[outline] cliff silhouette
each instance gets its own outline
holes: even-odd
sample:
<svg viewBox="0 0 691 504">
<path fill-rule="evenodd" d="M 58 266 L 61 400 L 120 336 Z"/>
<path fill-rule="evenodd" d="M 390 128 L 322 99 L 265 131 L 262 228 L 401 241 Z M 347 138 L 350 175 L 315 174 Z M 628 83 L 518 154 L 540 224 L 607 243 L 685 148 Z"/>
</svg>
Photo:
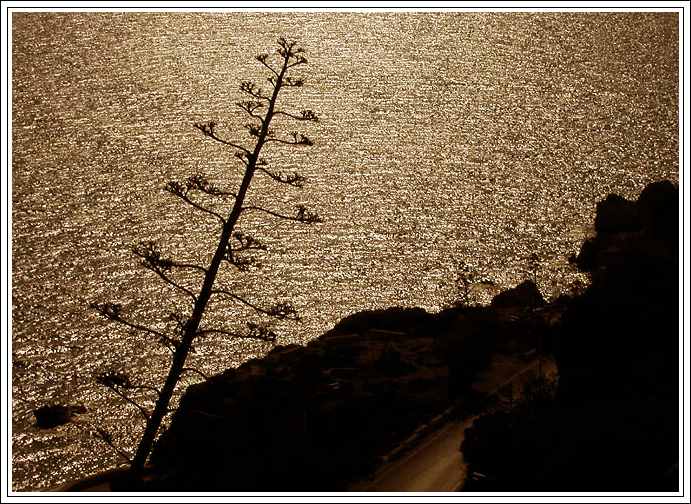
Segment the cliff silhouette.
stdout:
<svg viewBox="0 0 691 504">
<path fill-rule="evenodd" d="M 585 242 L 574 262 L 593 279 L 585 292 L 566 303 L 561 323 L 551 336 L 559 371 L 559 382 L 554 401 L 528 401 L 511 411 L 497 411 L 479 419 L 467 433 L 463 447 L 464 457 L 470 464 L 471 477 L 464 488 L 469 491 L 674 491 L 678 490 L 679 428 L 678 394 L 679 372 L 679 278 L 678 189 L 668 181 L 648 185 L 635 202 L 611 194 L 597 206 L 596 235 Z"/>
<path fill-rule="evenodd" d="M 305 346 L 286 345 L 187 389 L 169 427 L 154 448 L 145 480 L 114 480 L 114 489 L 165 491 L 343 491 L 351 482 L 365 477 L 419 425 L 453 406 L 462 415 L 486 411 L 467 433 L 462 452 L 470 466 L 467 490 L 518 491 L 675 490 L 675 464 L 678 460 L 678 189 L 668 181 L 649 185 L 635 202 L 612 195 L 597 205 L 596 235 L 584 243 L 573 263 L 591 275 L 592 283 L 582 294 L 561 297 L 547 304 L 531 280 L 497 295 L 489 306 L 457 306 L 432 314 L 420 309 L 396 308 L 358 313 L 341 320 L 332 330 Z M 474 379 L 488 367 L 493 355 L 538 352 L 554 355 L 560 371 L 555 395 L 529 398 L 513 409 L 496 410 L 471 387 Z"/>
</svg>

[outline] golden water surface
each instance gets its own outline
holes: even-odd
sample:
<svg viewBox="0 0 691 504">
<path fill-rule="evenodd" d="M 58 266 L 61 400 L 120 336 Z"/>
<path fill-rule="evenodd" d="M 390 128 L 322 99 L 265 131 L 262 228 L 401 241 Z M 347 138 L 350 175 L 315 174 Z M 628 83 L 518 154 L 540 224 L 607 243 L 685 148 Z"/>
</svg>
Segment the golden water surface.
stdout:
<svg viewBox="0 0 691 504">
<path fill-rule="evenodd" d="M 272 166 L 305 174 L 311 183 L 301 191 L 258 179 L 251 189 L 251 202 L 287 212 L 301 202 L 319 211 L 326 223 L 308 227 L 261 217 L 244 220 L 243 229 L 260 237 L 270 246 L 260 269 L 241 275 L 225 271 L 222 282 L 256 302 L 292 301 L 304 319 L 300 324 L 278 326 L 282 342 L 304 343 L 324 332 L 343 316 L 362 309 L 402 305 L 437 310 L 453 299 L 454 261 L 463 259 L 483 283 L 472 292 L 476 303 L 525 279 L 529 255 L 539 254 L 538 287 L 549 299 L 579 279 L 566 262 L 590 230 L 596 202 L 612 191 L 634 198 L 648 182 L 664 178 L 678 181 L 678 15 L 654 13 L 71 13 L 13 13 L 12 18 L 12 213 L 13 489 L 46 489 L 118 463 L 115 453 L 88 434 L 92 423 L 106 427 L 122 447 L 131 449 L 141 425 L 135 414 L 95 385 L 94 374 L 109 367 L 127 370 L 144 383 L 160 383 L 168 352 L 140 335 L 106 324 L 87 308 L 91 301 L 119 301 L 136 319 L 163 329 L 170 311 L 188 309 L 188 303 L 139 266 L 129 250 L 132 242 L 152 238 L 177 259 L 208 261 L 218 234 L 217 225 L 163 191 L 165 182 L 204 172 L 221 187 L 232 189 L 240 178 L 233 152 L 202 136 L 191 123 L 213 118 L 227 137 L 246 141 L 241 127 L 247 120 L 232 104 L 241 97 L 236 85 L 244 79 L 264 77 L 253 55 L 270 50 L 280 34 L 298 39 L 307 51 L 306 86 L 283 93 L 282 105 L 317 110 L 321 121 L 306 128 L 316 145 L 307 149 L 266 148 Z M 268 349 L 261 343 L 209 339 L 198 344 L 192 363 L 207 373 L 220 372 Z M 31 409 L 50 401 L 85 405 L 89 412 L 77 423 L 42 432 L 34 427 Z M 218 303 L 210 318 L 236 328 L 249 314 L 238 305 Z"/>
</svg>

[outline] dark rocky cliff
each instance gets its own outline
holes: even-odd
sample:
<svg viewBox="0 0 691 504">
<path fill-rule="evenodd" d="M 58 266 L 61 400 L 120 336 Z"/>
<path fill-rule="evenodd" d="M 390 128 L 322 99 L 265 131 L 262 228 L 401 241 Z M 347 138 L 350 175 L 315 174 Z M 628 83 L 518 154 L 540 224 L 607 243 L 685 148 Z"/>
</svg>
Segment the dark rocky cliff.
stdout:
<svg viewBox="0 0 691 504">
<path fill-rule="evenodd" d="M 152 476 L 144 488 L 152 490 L 295 491 L 336 491 L 373 470 L 380 459 L 420 425 L 459 400 L 472 401 L 470 385 L 474 376 L 488 365 L 492 353 L 503 348 L 532 349 L 545 324 L 532 308 L 545 303 L 534 285 L 529 282 L 502 294 L 494 307 L 456 307 L 432 315 L 421 309 L 395 308 L 357 313 L 340 321 L 331 331 L 304 347 L 296 346 L 278 347 L 261 359 L 253 360 L 187 389 L 170 427 L 157 444 L 152 457 Z"/>
<path fill-rule="evenodd" d="M 598 205 L 595 237 L 585 242 L 574 263 L 592 275 L 592 283 L 582 294 L 546 303 L 530 280 L 495 297 L 490 307 L 457 306 L 432 315 L 421 309 L 394 308 L 354 314 L 305 347 L 278 347 L 261 359 L 255 359 L 187 389 L 169 427 L 155 447 L 148 481 L 134 488 L 130 482 L 121 488 L 171 491 L 340 491 L 350 482 L 367 475 L 385 455 L 420 424 L 455 403 L 469 411 L 479 404 L 469 385 L 496 352 L 523 352 L 538 348 L 555 352 L 560 375 L 556 398 L 481 418 L 464 447 L 471 469 L 486 473 L 485 482 L 470 482 L 470 489 L 552 491 L 670 489 L 677 453 L 678 224 L 677 220 L 678 189 L 663 181 L 648 187 L 635 203 L 612 195 Z"/>
<path fill-rule="evenodd" d="M 675 491 L 678 484 L 678 364 L 679 326 L 678 189 L 668 181 L 648 185 L 635 202 L 611 194 L 597 206 L 596 236 L 585 242 L 575 261 L 593 280 L 584 293 L 566 303 L 561 324 L 553 336 L 559 372 L 559 385 L 554 402 L 528 403 L 510 412 L 498 412 L 480 419 L 466 437 L 463 452 L 473 471 L 482 475 L 468 483 L 467 490 L 513 491 Z"/>
</svg>

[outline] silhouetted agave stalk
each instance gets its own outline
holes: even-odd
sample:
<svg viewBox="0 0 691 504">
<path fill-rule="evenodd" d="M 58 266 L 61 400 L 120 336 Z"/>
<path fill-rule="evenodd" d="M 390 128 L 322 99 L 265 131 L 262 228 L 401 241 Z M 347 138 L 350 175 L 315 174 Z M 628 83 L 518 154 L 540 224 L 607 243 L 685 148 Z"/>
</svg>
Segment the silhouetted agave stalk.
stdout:
<svg viewBox="0 0 691 504">
<path fill-rule="evenodd" d="M 169 413 L 169 404 L 181 376 L 188 371 L 202 373 L 185 365 L 195 339 L 208 335 L 219 335 L 275 342 L 276 336 L 269 324 L 249 321 L 245 333 L 233 332 L 221 327 L 207 327 L 202 320 L 211 298 L 226 299 L 247 306 L 262 315 L 281 320 L 300 320 L 296 311 L 288 302 L 263 307 L 229 290 L 215 286 L 220 266 L 226 262 L 242 273 L 255 263 L 254 258 L 243 254 L 252 251 L 264 251 L 267 247 L 258 239 L 236 229 L 242 216 L 249 212 L 261 212 L 272 217 L 308 224 L 323 222 L 319 216 L 302 205 L 298 206 L 294 215 L 286 215 L 263 207 L 243 205 L 252 180 L 258 172 L 278 183 L 300 188 L 307 182 L 303 175 L 272 170 L 265 159 L 259 156 L 263 147 L 270 143 L 292 147 L 305 147 L 314 144 L 311 139 L 295 130 L 281 136 L 269 127 L 275 116 L 285 116 L 295 121 L 319 121 L 317 116 L 312 110 L 290 111 L 277 108 L 279 94 L 284 88 L 301 87 L 305 80 L 289 76 L 295 67 L 307 64 L 303 49 L 293 42 L 280 37 L 275 55 L 261 54 L 255 58 L 270 73 L 267 80 L 271 87 L 267 93 L 251 81 L 242 82 L 239 90 L 250 98 L 235 104 L 251 118 L 245 127 L 253 141 L 249 147 L 220 137 L 216 122 L 195 123 L 195 127 L 207 137 L 234 150 L 236 159 L 244 165 L 244 175 L 236 192 L 221 190 L 200 174 L 192 175 L 183 182 L 171 181 L 166 186 L 167 191 L 199 211 L 216 218 L 221 226 L 221 233 L 212 260 L 206 265 L 184 263 L 164 256 L 156 243 L 147 240 L 133 247 L 133 253 L 141 258 L 143 266 L 156 274 L 163 281 L 190 299 L 190 314 L 171 314 L 169 320 L 174 322 L 174 329 L 168 333 L 127 319 L 118 303 L 95 303 L 91 306 L 107 319 L 152 336 L 171 351 L 172 358 L 168 374 L 161 388 L 135 385 L 127 375 L 112 371 L 99 374 L 97 381 L 137 408 L 147 423 L 133 458 L 128 458 L 134 475 L 141 473 L 148 458 L 165 416 Z M 200 204 L 196 197 L 200 194 L 234 201 L 225 214 Z M 199 288 L 194 291 L 176 280 L 175 273 L 180 270 L 197 271 L 203 278 Z M 151 411 L 133 399 L 130 394 L 145 388 L 157 397 Z M 113 447 L 112 438 L 104 431 L 99 435 Z"/>
</svg>

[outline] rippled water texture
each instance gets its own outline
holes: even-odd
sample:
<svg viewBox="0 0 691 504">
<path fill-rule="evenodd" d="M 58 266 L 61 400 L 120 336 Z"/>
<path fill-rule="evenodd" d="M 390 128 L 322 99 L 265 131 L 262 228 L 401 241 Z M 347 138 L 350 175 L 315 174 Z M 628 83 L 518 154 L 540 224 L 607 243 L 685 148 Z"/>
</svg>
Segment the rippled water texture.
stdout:
<svg viewBox="0 0 691 504">
<path fill-rule="evenodd" d="M 453 260 L 464 259 L 480 277 L 503 289 L 526 278 L 527 257 L 535 251 L 540 257 L 539 287 L 550 298 L 579 277 L 566 264 L 592 225 L 595 203 L 611 191 L 635 197 L 646 183 L 663 178 L 678 180 L 678 31 L 676 14 L 478 13 L 337 14 L 36 13 L 14 13 L 12 19 L 13 142 L 12 146 L 13 358 L 13 487 L 17 490 L 45 489 L 117 463 L 115 455 L 87 434 L 90 422 L 105 425 L 124 448 L 132 446 L 140 425 L 135 415 L 94 385 L 93 374 L 107 367 L 118 366 L 153 384 L 165 370 L 166 352 L 141 337 L 106 324 L 87 309 L 89 301 L 120 301 L 140 319 L 162 328 L 172 305 L 183 306 L 152 274 L 141 269 L 128 250 L 133 241 L 153 238 L 179 259 L 208 261 L 218 233 L 213 221 L 197 214 L 163 190 L 164 183 L 201 171 L 228 189 L 239 180 L 232 152 L 205 138 L 191 126 L 194 121 L 216 119 L 228 136 L 243 139 L 238 129 L 246 120 L 234 108 L 240 80 L 264 76 L 253 55 L 270 50 L 279 34 L 299 39 L 307 51 L 306 88 L 285 92 L 284 103 L 318 111 L 322 120 L 308 129 L 316 145 L 304 150 L 267 149 L 266 155 L 276 167 L 303 172 L 312 183 L 301 192 L 259 180 L 252 188 L 252 201 L 287 211 L 300 202 L 318 209 L 327 222 L 312 228 L 258 218 L 245 221 L 243 229 L 257 234 L 270 245 L 261 270 L 242 276 L 225 274 L 225 282 L 256 300 L 292 300 L 305 320 L 300 325 L 281 328 L 282 342 L 304 343 L 330 328 L 341 316 L 367 308 L 405 305 L 437 310 L 452 299 Z M 192 362 L 210 374 L 267 350 L 256 343 L 208 340 L 199 345 Z M 42 432 L 33 427 L 32 408 L 50 401 L 86 404 L 80 423 Z M 248 314 L 234 305 L 215 306 L 215 318 L 237 324 Z M 483 286 L 473 293 L 478 302 L 489 299 L 493 288 Z"/>
</svg>

